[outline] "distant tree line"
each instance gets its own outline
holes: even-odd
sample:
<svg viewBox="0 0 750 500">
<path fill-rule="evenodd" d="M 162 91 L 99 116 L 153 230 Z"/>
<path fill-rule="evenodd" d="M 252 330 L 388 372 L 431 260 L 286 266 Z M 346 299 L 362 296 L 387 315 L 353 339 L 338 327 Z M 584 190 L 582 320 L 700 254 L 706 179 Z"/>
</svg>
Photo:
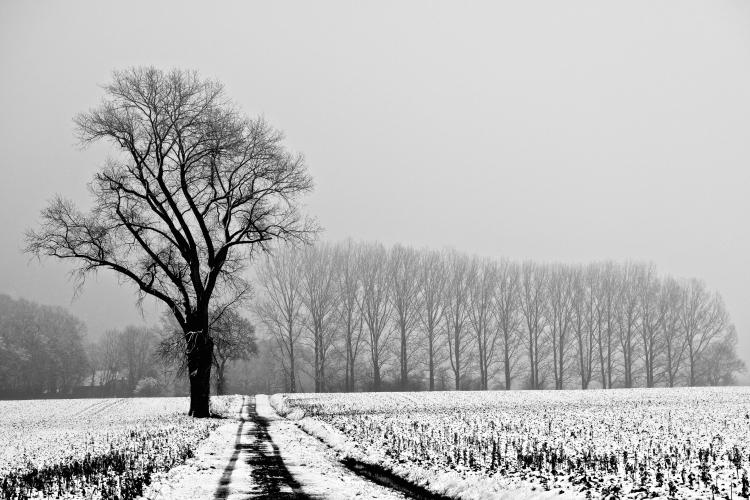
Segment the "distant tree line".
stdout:
<svg viewBox="0 0 750 500">
<path fill-rule="evenodd" d="M 87 359 L 83 344 L 85 329 L 84 325 L 80 320 L 61 308 L 41 305 L 22 299 L 15 299 L 0 293 L 0 396 L 30 395 L 68 393 L 81 382 L 86 373 Z"/>
<path fill-rule="evenodd" d="M 170 385 L 173 373 L 169 366 L 160 362 L 156 352 L 160 339 L 159 329 L 142 326 L 128 326 L 121 330 L 108 330 L 99 340 L 88 345 L 89 374 L 82 385 L 78 389 L 81 395 L 105 397 L 112 396 L 127 396 L 131 395 L 144 396 L 160 394 Z"/>
<path fill-rule="evenodd" d="M 736 354 L 737 335 L 720 295 L 696 279 L 681 280 L 658 274 L 653 264 L 601 262 L 587 265 L 545 264 L 473 257 L 454 251 L 419 250 L 398 245 L 388 249 L 377 243 L 362 244 L 349 242 L 300 248 L 279 248 L 255 267 L 257 287 L 253 310 L 271 340 L 284 382 L 275 390 L 300 391 L 462 389 L 539 389 L 728 385 L 746 368 Z"/>
<path fill-rule="evenodd" d="M 63 308 L 42 305 L 0 294 L 0 398 L 59 397 L 113 397 L 171 395 L 188 395 L 189 385 L 185 370 L 183 337 L 171 320 L 156 327 L 132 326 L 107 331 L 96 339 L 88 340 L 84 323 Z M 257 350 L 254 326 L 234 309 L 227 309 L 212 325 L 211 333 L 215 343 L 212 386 L 218 394 L 265 386 L 263 382 L 254 385 L 242 378 L 263 379 L 255 369 L 239 366 L 239 362 L 246 363 Z"/>
<path fill-rule="evenodd" d="M 737 334 L 720 296 L 695 279 L 681 280 L 658 274 L 652 264 L 603 262 L 586 265 L 544 264 L 472 257 L 455 251 L 416 250 L 410 247 L 348 242 L 296 248 L 278 247 L 254 267 L 256 288 L 251 308 L 263 330 L 257 339 L 254 325 L 241 314 L 237 304 L 211 311 L 210 329 L 214 345 L 212 383 L 216 393 L 300 391 L 593 388 L 694 385 L 730 385 L 746 367 L 736 354 Z M 181 329 L 168 315 L 160 327 L 131 327 L 108 331 L 93 341 L 87 339 L 84 323 L 63 309 L 0 295 L 0 397 L 30 397 L 187 395 L 189 391 L 184 352 L 188 347 Z"/>
</svg>

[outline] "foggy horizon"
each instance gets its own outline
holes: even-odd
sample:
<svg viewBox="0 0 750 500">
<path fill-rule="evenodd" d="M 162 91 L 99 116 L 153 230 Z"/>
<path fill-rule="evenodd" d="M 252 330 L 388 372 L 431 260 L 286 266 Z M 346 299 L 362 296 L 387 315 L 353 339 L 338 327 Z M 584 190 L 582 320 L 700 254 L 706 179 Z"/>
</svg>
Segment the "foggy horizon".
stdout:
<svg viewBox="0 0 750 500">
<path fill-rule="evenodd" d="M 297 3 L 293 11 L 276 4 L 227 3 L 227 11 L 196 3 L 175 13 L 176 3 L 157 4 L 153 16 L 141 17 L 137 8 L 112 14 L 95 2 L 0 4 L 0 57 L 5 78 L 0 82 L 2 171 L 0 223 L 5 240 L 0 249 L 0 293 L 68 309 L 87 324 L 90 337 L 131 324 L 156 323 L 162 306 L 144 302 L 145 321 L 136 307 L 135 289 L 105 272 L 88 282 L 74 301 L 74 283 L 66 278 L 70 266 L 47 258 L 40 263 L 23 253 L 23 232 L 37 225 L 40 211 L 56 193 L 88 207 L 87 183 L 115 148 L 98 144 L 82 151 L 73 134 L 73 117 L 99 103 L 113 70 L 137 66 L 194 69 L 225 84 L 227 93 L 250 116 L 260 115 L 285 133 L 288 147 L 305 155 L 316 189 L 305 200 L 308 212 L 322 223 L 321 241 L 358 240 L 439 249 L 449 247 L 470 254 L 521 261 L 584 263 L 606 260 L 653 262 L 661 275 L 699 279 L 723 297 L 739 335 L 738 354 L 750 365 L 750 312 L 746 306 L 750 279 L 750 229 L 747 222 L 750 142 L 750 5 L 743 2 L 633 2 L 606 5 L 593 2 L 544 2 L 459 5 L 427 2 L 354 6 L 343 2 Z M 156 36 L 168 17 L 174 37 Z"/>
</svg>

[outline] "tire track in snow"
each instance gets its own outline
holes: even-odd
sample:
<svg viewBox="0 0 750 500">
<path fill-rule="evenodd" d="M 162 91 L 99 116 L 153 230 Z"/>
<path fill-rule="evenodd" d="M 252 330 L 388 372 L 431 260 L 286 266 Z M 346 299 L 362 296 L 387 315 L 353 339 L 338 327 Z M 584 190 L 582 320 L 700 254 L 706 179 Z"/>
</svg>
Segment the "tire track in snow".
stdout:
<svg viewBox="0 0 750 500">
<path fill-rule="evenodd" d="M 245 397 L 240 415 L 240 421 L 235 439 L 234 450 L 225 468 L 214 496 L 214 500 L 225 500 L 236 494 L 234 482 L 241 483 L 249 481 L 252 489 L 249 493 L 249 498 L 300 499 L 311 499 L 302 490 L 301 485 L 291 474 L 283 462 L 278 446 L 272 440 L 268 432 L 268 419 L 258 415 L 255 406 L 255 398 Z M 231 480 L 241 458 L 250 467 L 250 478 L 236 478 Z"/>
<path fill-rule="evenodd" d="M 99 407 L 103 405 L 107 404 L 107 400 L 103 399 L 84 407 L 70 415 L 71 418 L 74 418 L 86 415 L 88 413 L 94 411 Z"/>
<path fill-rule="evenodd" d="M 226 499 L 229 493 L 229 486 L 231 482 L 231 477 L 241 450 L 241 445 L 240 445 L 242 433 L 246 420 L 245 416 L 247 403 L 247 397 L 243 396 L 243 403 L 240 409 L 239 422 L 234 445 L 234 450 L 226 466 L 219 482 L 219 486 L 214 495 L 214 500 L 222 499 Z"/>
</svg>

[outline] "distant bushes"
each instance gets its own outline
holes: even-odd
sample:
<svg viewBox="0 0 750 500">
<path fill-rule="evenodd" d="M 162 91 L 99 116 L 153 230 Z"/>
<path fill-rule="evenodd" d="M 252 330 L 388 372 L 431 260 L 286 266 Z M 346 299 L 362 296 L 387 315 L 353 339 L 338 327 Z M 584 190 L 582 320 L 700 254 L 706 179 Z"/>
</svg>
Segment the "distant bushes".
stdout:
<svg viewBox="0 0 750 500">
<path fill-rule="evenodd" d="M 147 377 L 138 381 L 134 393 L 136 396 L 145 397 L 156 396 L 161 393 L 161 388 L 159 382 L 155 378 L 151 377 Z"/>
<path fill-rule="evenodd" d="M 80 383 L 87 372 L 89 364 L 83 345 L 84 324 L 77 318 L 61 308 L 37 304 L 23 299 L 14 299 L 7 295 L 0 294 L 0 397 L 23 397 L 62 394 L 69 394 L 76 385 Z"/>
</svg>

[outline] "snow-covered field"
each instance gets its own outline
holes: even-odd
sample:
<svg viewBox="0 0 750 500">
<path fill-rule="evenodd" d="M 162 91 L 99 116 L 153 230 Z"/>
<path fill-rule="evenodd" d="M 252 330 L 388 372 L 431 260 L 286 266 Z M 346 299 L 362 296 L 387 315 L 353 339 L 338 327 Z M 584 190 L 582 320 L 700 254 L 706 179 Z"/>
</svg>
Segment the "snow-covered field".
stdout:
<svg viewBox="0 0 750 500">
<path fill-rule="evenodd" d="M 51 497 L 130 498 L 138 496 L 153 474 L 165 471 L 191 457 L 197 444 L 223 422 L 219 419 L 194 419 L 187 416 L 188 398 L 134 398 L 130 399 L 92 399 L 0 401 L 0 498 L 47 498 Z M 212 399 L 212 412 L 225 415 L 235 415 L 243 402 L 241 397 L 229 396 Z"/>
<path fill-rule="evenodd" d="M 729 388 L 645 389 L 597 391 L 384 393 L 275 395 L 271 400 L 275 408 L 310 433 L 327 442 L 343 456 L 382 467 L 434 492 L 460 498 L 599 498 L 608 494 L 615 497 L 736 498 L 748 493 L 750 466 L 750 387 Z"/>
</svg>

